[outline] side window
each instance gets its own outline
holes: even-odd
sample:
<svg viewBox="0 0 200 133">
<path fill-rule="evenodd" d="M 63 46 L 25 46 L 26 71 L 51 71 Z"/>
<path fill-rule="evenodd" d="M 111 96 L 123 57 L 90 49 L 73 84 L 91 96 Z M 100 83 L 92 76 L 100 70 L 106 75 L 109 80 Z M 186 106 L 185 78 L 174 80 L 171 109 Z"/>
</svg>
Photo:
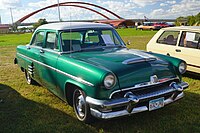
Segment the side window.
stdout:
<svg viewBox="0 0 200 133">
<path fill-rule="evenodd" d="M 59 48 L 57 43 L 57 39 L 56 34 L 55 32 L 48 32 L 46 38 L 46 43 L 45 48 L 49 49 L 58 50 Z"/>
<path fill-rule="evenodd" d="M 176 45 L 179 33 L 179 31 L 166 31 L 158 38 L 157 43 L 170 45 L 174 45 L 175 46 Z"/>
<path fill-rule="evenodd" d="M 40 31 L 36 33 L 33 41 L 32 42 L 33 47 L 34 46 L 38 46 L 42 47 L 44 38 L 44 31 Z"/>
<path fill-rule="evenodd" d="M 62 39 L 65 40 L 80 40 L 78 41 L 82 40 L 82 36 L 81 33 L 77 32 L 66 32 L 62 33 Z"/>
<path fill-rule="evenodd" d="M 81 49 L 82 40 L 83 36 L 81 32 L 76 32 L 77 31 L 73 32 L 64 32 L 61 34 L 62 42 L 62 48 L 64 52 L 70 51 L 72 50 L 77 51 Z"/>
<path fill-rule="evenodd" d="M 199 47 L 200 43 L 199 45 L 200 41 L 199 43 L 200 39 L 200 33 L 190 32 L 183 31 L 181 37 L 180 41 L 179 46 L 184 47 L 191 48 L 200 49 Z"/>
</svg>

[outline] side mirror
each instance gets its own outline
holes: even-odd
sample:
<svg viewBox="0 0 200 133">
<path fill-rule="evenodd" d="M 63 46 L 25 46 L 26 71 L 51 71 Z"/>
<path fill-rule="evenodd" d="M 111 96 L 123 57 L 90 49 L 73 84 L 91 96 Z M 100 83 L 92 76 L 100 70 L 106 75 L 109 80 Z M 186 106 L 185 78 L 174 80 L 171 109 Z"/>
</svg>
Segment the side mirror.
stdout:
<svg viewBox="0 0 200 133">
<path fill-rule="evenodd" d="M 131 43 L 131 41 L 129 39 L 128 42 L 125 44 L 130 45 Z"/>
</svg>

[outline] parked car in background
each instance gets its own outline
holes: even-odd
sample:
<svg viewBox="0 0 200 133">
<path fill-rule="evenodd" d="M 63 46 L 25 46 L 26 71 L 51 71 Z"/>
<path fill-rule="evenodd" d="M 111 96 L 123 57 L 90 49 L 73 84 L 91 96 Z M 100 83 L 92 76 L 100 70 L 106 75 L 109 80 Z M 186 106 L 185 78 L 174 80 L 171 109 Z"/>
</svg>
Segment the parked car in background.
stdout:
<svg viewBox="0 0 200 133">
<path fill-rule="evenodd" d="M 200 73 L 200 27 L 198 26 L 181 26 L 179 27 L 174 27 L 164 28 L 157 32 L 152 39 L 148 42 L 147 47 L 147 51 L 149 51 L 163 54 L 172 56 L 185 60 L 187 64 L 187 70 L 190 71 L 198 73 Z"/>
<path fill-rule="evenodd" d="M 158 27 L 163 28 L 170 27 L 170 25 L 168 23 L 164 22 L 156 22 L 154 23 L 153 24 L 153 25 Z"/>
<path fill-rule="evenodd" d="M 137 29 L 142 30 L 157 30 L 161 29 L 160 25 L 154 25 L 154 23 L 150 22 L 144 22 L 143 25 L 141 25 L 137 26 Z"/>
<path fill-rule="evenodd" d="M 36 29 L 30 42 L 31 44 L 18 46 L 15 61 L 24 73 L 28 84 L 32 84 L 33 82 L 37 82 L 47 88 L 61 99 L 65 101 L 74 108 L 75 114 L 80 121 L 89 122 L 94 117 L 106 119 L 122 116 L 145 111 L 150 111 L 158 109 L 183 97 L 184 95 L 183 91 L 188 87 L 188 84 L 182 81 L 182 75 L 186 69 L 186 64 L 183 60 L 159 54 L 144 52 L 146 51 L 133 50 L 127 49 L 124 43 L 118 34 L 112 26 L 105 24 L 92 23 L 74 22 L 64 22 L 62 23 L 54 23 L 43 25 Z"/>
</svg>

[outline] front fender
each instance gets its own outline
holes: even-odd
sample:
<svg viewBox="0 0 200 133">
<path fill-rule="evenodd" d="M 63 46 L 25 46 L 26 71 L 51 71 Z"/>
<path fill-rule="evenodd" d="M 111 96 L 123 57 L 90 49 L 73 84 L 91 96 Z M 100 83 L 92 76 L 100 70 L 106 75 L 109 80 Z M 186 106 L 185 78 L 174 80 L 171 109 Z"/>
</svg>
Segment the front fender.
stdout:
<svg viewBox="0 0 200 133">
<path fill-rule="evenodd" d="M 178 68 L 181 62 L 185 62 L 186 61 L 177 58 L 165 55 L 154 53 L 149 53 L 164 60 L 172 64 L 174 67 L 176 73 L 179 77 L 181 80 L 182 76 L 179 72 L 178 69 Z"/>
</svg>

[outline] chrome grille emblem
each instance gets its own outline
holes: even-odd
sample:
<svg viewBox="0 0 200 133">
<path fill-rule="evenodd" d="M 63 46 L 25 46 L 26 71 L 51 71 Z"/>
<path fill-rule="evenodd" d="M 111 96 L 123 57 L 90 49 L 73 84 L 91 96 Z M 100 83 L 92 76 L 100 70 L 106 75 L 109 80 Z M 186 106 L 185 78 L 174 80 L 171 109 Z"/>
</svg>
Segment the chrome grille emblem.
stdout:
<svg viewBox="0 0 200 133">
<path fill-rule="evenodd" d="M 155 75 L 151 76 L 150 77 L 150 83 L 152 84 L 153 83 L 157 83 L 158 81 L 158 77 Z"/>
</svg>

